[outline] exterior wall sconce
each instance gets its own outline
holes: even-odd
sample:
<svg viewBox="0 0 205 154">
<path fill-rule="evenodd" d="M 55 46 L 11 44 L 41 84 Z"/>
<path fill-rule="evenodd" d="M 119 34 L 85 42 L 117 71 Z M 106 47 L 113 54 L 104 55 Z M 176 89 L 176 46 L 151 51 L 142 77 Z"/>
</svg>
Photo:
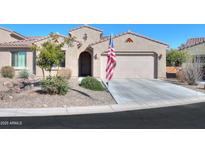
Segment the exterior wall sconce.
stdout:
<svg viewBox="0 0 205 154">
<path fill-rule="evenodd" d="M 86 33 L 85 33 L 83 37 L 83 40 L 86 41 L 88 37 Z"/>
<path fill-rule="evenodd" d="M 98 55 L 96 53 L 94 57 L 96 59 L 98 59 Z"/>
<path fill-rule="evenodd" d="M 160 61 L 162 57 L 162 54 L 161 53 L 158 57 Z"/>
</svg>

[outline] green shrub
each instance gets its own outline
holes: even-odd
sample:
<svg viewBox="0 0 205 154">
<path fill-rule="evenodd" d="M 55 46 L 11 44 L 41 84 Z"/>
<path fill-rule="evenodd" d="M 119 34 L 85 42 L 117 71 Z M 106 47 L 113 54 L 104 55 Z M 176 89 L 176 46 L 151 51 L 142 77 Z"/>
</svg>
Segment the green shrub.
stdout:
<svg viewBox="0 0 205 154">
<path fill-rule="evenodd" d="M 9 78 L 13 78 L 15 75 L 15 71 L 13 67 L 9 66 L 5 66 L 1 68 L 1 73 L 2 77 Z"/>
<path fill-rule="evenodd" d="M 66 79 L 70 79 L 72 74 L 72 73 L 71 69 L 62 69 L 57 72 L 57 76 L 58 76 L 62 77 Z"/>
<path fill-rule="evenodd" d="M 24 69 L 20 71 L 19 74 L 19 78 L 21 78 L 28 79 L 30 75 L 29 71 L 26 69 Z"/>
<path fill-rule="evenodd" d="M 166 62 L 167 66 L 180 66 L 185 62 L 189 55 L 188 56 L 187 52 L 178 51 L 174 49 L 171 49 L 171 50 L 167 52 L 166 58 Z"/>
<path fill-rule="evenodd" d="M 91 77 L 87 76 L 89 77 L 84 78 L 81 82 L 81 86 L 88 89 L 98 91 L 103 91 L 104 89 L 104 88 L 101 83 L 101 82 L 96 79 L 97 78 Z"/>
<path fill-rule="evenodd" d="M 69 89 L 69 86 L 67 80 L 61 77 L 57 77 L 56 76 L 52 77 L 49 77 L 41 81 L 41 87 L 43 91 L 44 92 L 49 94 L 53 94 L 66 95 Z"/>
</svg>

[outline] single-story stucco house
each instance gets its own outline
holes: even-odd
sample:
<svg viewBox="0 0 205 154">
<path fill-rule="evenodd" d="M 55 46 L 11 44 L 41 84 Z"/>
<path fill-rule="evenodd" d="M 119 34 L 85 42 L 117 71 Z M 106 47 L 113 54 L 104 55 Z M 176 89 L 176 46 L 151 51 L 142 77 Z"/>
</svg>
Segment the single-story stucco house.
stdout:
<svg viewBox="0 0 205 154">
<path fill-rule="evenodd" d="M 159 78 L 166 78 L 166 52 L 168 45 L 159 41 L 128 31 L 119 35 L 113 36 L 117 58 L 117 64 L 115 69 L 114 78 L 146 78 L 150 79 Z M 65 53 L 65 61 L 60 68 L 70 68 L 72 71 L 72 77 L 87 76 L 88 75 L 103 79 L 105 78 L 105 74 L 106 64 L 107 60 L 106 53 L 108 49 L 109 37 L 103 36 L 103 32 L 96 28 L 86 25 L 73 29 L 69 31 L 69 36 L 63 36 L 59 34 L 59 40 L 70 36 L 75 37 L 76 41 L 74 42 L 74 46 L 70 47 L 64 46 L 63 49 Z M 37 36 L 27 37 L 20 34 L 4 28 L 0 28 L 0 68 L 4 66 L 13 66 L 17 72 L 22 69 L 28 69 L 29 71 L 37 76 L 42 76 L 42 72 L 40 68 L 36 65 L 36 56 L 38 55 L 38 51 L 36 52 L 31 51 L 31 46 L 35 44 L 35 45 L 39 46 L 46 41 L 47 41 L 51 38 L 48 36 Z M 54 67 L 52 73 L 55 74 L 57 70 Z"/>
<path fill-rule="evenodd" d="M 201 37 L 199 38 L 191 38 L 186 41 L 186 43 L 181 45 L 178 49 L 179 51 L 186 52 L 191 55 L 195 57 L 196 59 L 197 60 L 203 63 L 205 63 L 205 37 Z"/>
</svg>

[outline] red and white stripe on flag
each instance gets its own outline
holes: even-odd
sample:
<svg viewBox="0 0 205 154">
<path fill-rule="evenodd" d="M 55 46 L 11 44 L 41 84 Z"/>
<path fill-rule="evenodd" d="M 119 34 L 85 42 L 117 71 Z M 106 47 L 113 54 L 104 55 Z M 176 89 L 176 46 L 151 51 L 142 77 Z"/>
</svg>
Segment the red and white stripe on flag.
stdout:
<svg viewBox="0 0 205 154">
<path fill-rule="evenodd" d="M 113 42 L 110 36 L 109 49 L 108 47 L 107 60 L 106 75 L 106 80 L 109 81 L 112 79 L 114 73 L 114 69 L 116 65 L 116 55 Z"/>
</svg>

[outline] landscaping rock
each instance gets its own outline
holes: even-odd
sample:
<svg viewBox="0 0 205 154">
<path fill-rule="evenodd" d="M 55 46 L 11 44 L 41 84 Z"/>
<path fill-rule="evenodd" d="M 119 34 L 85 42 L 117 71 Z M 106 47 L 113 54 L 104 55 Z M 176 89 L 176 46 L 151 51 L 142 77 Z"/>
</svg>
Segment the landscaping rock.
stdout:
<svg viewBox="0 0 205 154">
<path fill-rule="evenodd" d="M 12 88 L 14 85 L 12 81 L 6 81 L 2 84 L 8 88 Z"/>
<path fill-rule="evenodd" d="M 22 91 L 19 87 L 15 87 L 14 89 L 13 87 L 13 92 L 18 93 L 20 93 Z"/>
<path fill-rule="evenodd" d="M 13 99 L 12 92 L 10 91 L 0 91 L 0 100 L 7 101 Z"/>
<path fill-rule="evenodd" d="M 71 88 L 68 93 L 64 96 L 54 95 L 47 95 L 43 93 L 42 92 L 40 87 L 36 87 L 36 86 L 31 90 L 26 90 L 15 87 L 15 92 L 13 88 L 13 90 L 11 94 L 3 97 L 4 101 L 0 99 L 0 108 L 37 108 L 41 107 L 45 108 L 58 107 L 63 107 L 80 106 L 103 105 L 116 104 L 116 103 L 112 97 L 109 92 L 103 91 L 93 91 L 88 89 L 82 88 L 84 87 L 79 86 L 77 78 L 75 79 L 71 79 L 69 80 L 69 84 Z M 3 79 L 2 80 L 0 78 L 0 80 L 0 86 L 1 84 L 3 89 L 3 82 L 1 82 L 2 81 L 7 81 Z M 20 94 L 16 94 L 16 92 L 20 92 Z M 1 88 L 0 91 L 4 91 Z M 13 96 L 11 97 L 8 96 Z"/>
<path fill-rule="evenodd" d="M 205 89 L 205 82 L 199 82 L 197 86 L 197 88 L 201 89 Z"/>
</svg>

